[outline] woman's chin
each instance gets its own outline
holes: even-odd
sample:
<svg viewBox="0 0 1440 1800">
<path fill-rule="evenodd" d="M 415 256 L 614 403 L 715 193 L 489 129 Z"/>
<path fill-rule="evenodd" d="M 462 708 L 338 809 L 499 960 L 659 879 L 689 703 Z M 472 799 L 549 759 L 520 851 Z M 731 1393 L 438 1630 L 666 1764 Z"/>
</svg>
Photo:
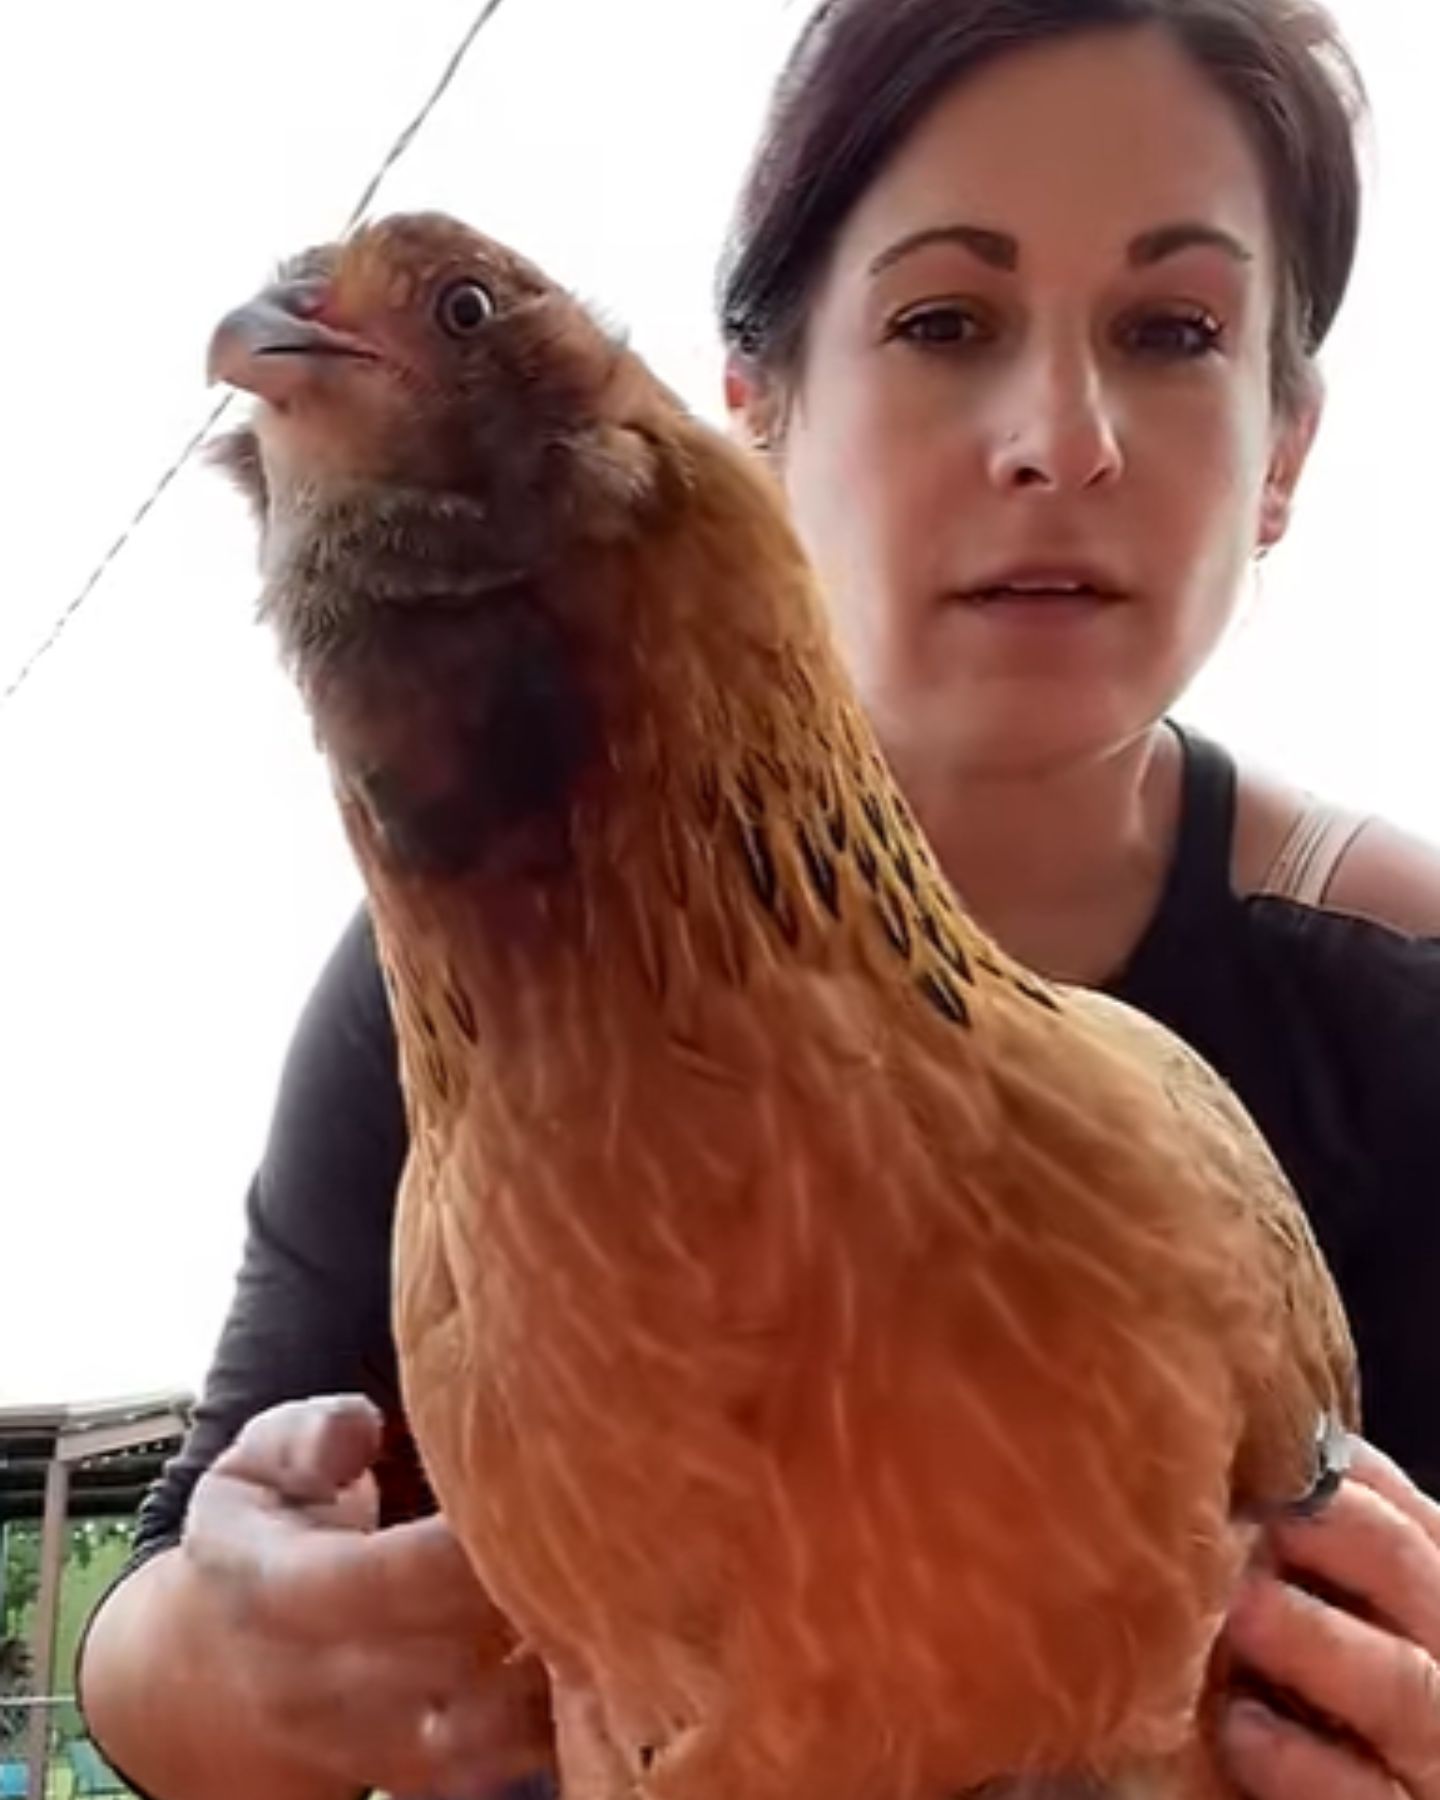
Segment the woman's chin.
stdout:
<svg viewBox="0 0 1440 1800">
<path fill-rule="evenodd" d="M 1028 677 L 959 678 L 940 669 L 925 684 L 903 684 L 866 700 L 886 748 L 902 769 L 946 766 L 956 777 L 1024 778 L 1110 755 L 1154 724 L 1165 712 L 1164 698 L 1121 681 L 1075 682 Z"/>
</svg>

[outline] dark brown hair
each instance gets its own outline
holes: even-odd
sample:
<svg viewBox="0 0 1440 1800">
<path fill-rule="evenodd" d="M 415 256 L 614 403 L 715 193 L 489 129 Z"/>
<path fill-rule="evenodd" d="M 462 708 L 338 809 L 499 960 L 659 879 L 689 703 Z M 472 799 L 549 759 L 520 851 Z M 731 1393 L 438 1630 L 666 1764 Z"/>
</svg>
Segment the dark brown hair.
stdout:
<svg viewBox="0 0 1440 1800">
<path fill-rule="evenodd" d="M 742 196 L 718 283 L 721 326 L 727 344 L 772 376 L 794 375 L 809 309 L 840 228 L 883 167 L 946 90 L 1010 51 L 1090 29 L 1149 26 L 1167 30 L 1229 99 L 1249 133 L 1263 167 L 1281 271 L 1273 341 L 1273 385 L 1278 403 L 1292 406 L 1306 389 L 1308 366 L 1332 326 L 1350 279 L 1359 227 L 1361 188 L 1355 129 L 1363 104 L 1360 80 L 1332 21 L 1314 0 L 824 0 L 809 20 L 782 76 Z"/>
</svg>

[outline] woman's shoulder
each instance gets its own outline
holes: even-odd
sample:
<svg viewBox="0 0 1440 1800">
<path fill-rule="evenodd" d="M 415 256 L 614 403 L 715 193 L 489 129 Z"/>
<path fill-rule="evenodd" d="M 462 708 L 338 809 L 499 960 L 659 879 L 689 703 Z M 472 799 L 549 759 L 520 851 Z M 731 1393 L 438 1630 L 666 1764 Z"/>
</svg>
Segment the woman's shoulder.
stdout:
<svg viewBox="0 0 1440 1800">
<path fill-rule="evenodd" d="M 1319 912 L 1369 921 L 1407 937 L 1440 939 L 1440 847 L 1382 817 L 1357 813 L 1329 802 L 1255 767 L 1239 766 L 1231 877 L 1236 896 L 1245 899 L 1268 896 Z"/>
<path fill-rule="evenodd" d="M 1348 854 L 1335 872 L 1327 903 L 1338 911 L 1369 918 L 1412 936 L 1440 937 L 1440 849 L 1382 819 L 1372 818 L 1361 823 Z"/>
<path fill-rule="evenodd" d="M 1167 1023 L 1211 1060 L 1263 1113 L 1266 1101 L 1307 1114 L 1306 1135 L 1323 1137 L 1331 1131 L 1337 1088 L 1364 1099 L 1368 1110 L 1402 1111 L 1411 1125 L 1432 1135 L 1434 1073 L 1440 1066 L 1440 850 L 1384 821 L 1348 813 L 1233 757 L 1218 744 L 1186 733 L 1186 785 L 1177 851 L 1165 897 L 1114 992 Z"/>
</svg>

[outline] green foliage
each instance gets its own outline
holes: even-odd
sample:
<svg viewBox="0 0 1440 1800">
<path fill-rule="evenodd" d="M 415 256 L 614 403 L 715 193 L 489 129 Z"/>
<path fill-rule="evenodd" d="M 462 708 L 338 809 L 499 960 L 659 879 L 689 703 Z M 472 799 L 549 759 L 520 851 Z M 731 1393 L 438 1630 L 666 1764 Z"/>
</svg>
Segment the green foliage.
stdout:
<svg viewBox="0 0 1440 1800">
<path fill-rule="evenodd" d="M 0 1621 L 0 1639 L 22 1636 L 21 1623 L 38 1596 L 40 1551 L 40 1534 L 38 1528 L 11 1523 L 6 1530 L 4 1538 L 5 1564 L 3 1587 L 4 1609 Z"/>
<path fill-rule="evenodd" d="M 123 1566 L 130 1543 L 129 1521 L 93 1520 L 74 1523 L 69 1529 L 57 1624 L 55 1666 L 51 1684 L 56 1692 L 73 1692 L 75 1654 L 90 1610 Z M 40 1574 L 40 1530 L 38 1524 L 10 1524 L 5 1534 L 4 1616 L 0 1618 L 0 1694 L 32 1692 L 32 1660 L 28 1645 L 34 1626 Z M 23 1739 L 25 1714 L 0 1706 L 0 1753 L 15 1750 Z"/>
<path fill-rule="evenodd" d="M 30 1644 L 39 1592 L 41 1532 L 38 1523 L 10 1524 L 4 1535 L 4 1604 L 0 1619 L 0 1758 L 22 1754 L 27 1740 L 28 1712 L 4 1708 L 3 1694 L 34 1692 Z M 129 1552 L 131 1521 L 106 1519 L 76 1522 L 69 1526 L 58 1613 L 52 1691 L 73 1694 L 75 1655 L 91 1609 L 118 1574 Z M 62 1742 L 83 1735 L 83 1725 L 74 1707 L 63 1707 L 52 1720 Z"/>
</svg>

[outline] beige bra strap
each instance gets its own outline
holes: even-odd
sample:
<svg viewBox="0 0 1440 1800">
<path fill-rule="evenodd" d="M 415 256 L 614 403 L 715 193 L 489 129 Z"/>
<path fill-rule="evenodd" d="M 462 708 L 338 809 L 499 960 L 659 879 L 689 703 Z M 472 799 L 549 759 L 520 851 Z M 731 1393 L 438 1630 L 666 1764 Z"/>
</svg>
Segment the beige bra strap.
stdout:
<svg viewBox="0 0 1440 1800">
<path fill-rule="evenodd" d="M 1334 877 L 1356 837 L 1370 821 L 1367 815 L 1354 814 L 1319 802 L 1312 802 L 1293 825 L 1257 891 L 1312 907 L 1323 906 Z"/>
</svg>

